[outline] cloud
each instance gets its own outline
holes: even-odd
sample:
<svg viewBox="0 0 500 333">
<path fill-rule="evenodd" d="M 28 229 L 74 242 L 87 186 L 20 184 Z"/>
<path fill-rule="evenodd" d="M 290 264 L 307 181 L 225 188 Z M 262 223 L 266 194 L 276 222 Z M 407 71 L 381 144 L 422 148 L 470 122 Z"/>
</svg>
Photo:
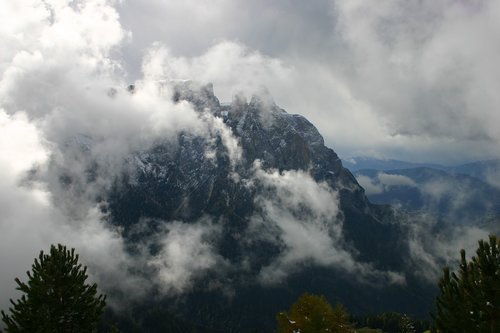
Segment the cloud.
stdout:
<svg viewBox="0 0 500 333">
<path fill-rule="evenodd" d="M 370 195 L 379 194 L 384 192 L 384 186 L 370 177 L 362 175 L 357 175 L 356 179 L 360 185 L 365 191 L 366 195 Z"/>
<path fill-rule="evenodd" d="M 3 273 L 0 282 L 0 291 L 2 295 L 1 308 L 6 310 L 9 298 L 17 298 L 19 292 L 15 290 L 14 278 L 18 277 L 22 280 L 26 280 L 25 274 L 40 250 L 48 251 L 50 244 L 62 243 L 75 248 L 81 254 L 83 262 L 91 267 L 89 272 L 93 281 L 99 280 L 101 288 L 109 290 L 112 281 L 119 281 L 122 286 L 126 285 L 132 296 L 139 293 L 128 274 L 120 266 L 128 263 L 130 259 L 125 254 L 119 232 L 108 227 L 103 221 L 102 213 L 95 207 L 91 207 L 80 219 L 70 216 L 65 216 L 59 208 L 53 205 L 53 197 L 46 183 L 26 180 L 33 165 L 43 165 L 49 158 L 49 152 L 45 147 L 42 133 L 30 122 L 25 113 L 17 113 L 10 116 L 1 111 L 0 116 L 0 168 L 3 172 L 0 176 L 0 207 L 2 214 L 0 221 L 0 254 L 0 262 L 3 268 Z"/>
<path fill-rule="evenodd" d="M 362 175 L 357 176 L 358 181 L 368 195 L 386 194 L 394 202 L 386 202 L 392 204 L 400 222 L 408 232 L 407 237 L 410 253 L 409 264 L 418 277 L 434 284 L 442 273 L 442 267 L 450 266 L 454 269 L 458 263 L 460 249 L 465 249 L 469 256 L 475 253 L 478 239 L 487 239 L 488 235 L 498 231 L 497 223 L 491 217 L 496 215 L 492 189 L 485 184 L 480 185 L 480 181 L 472 178 L 454 177 L 443 172 L 423 170 L 423 175 L 415 177 L 419 183 L 403 175 L 380 173 L 373 177 Z M 411 192 L 391 192 L 393 186 L 406 186 L 411 188 Z M 405 211 L 400 215 L 399 210 Z"/>
<path fill-rule="evenodd" d="M 430 202 L 437 204 L 443 199 L 444 199 L 448 196 L 452 195 L 457 197 L 464 193 L 456 186 L 457 184 L 449 181 L 437 179 L 438 180 L 434 180 L 428 181 L 422 184 L 420 189 L 423 194 L 427 199 Z M 459 200 L 461 203 L 464 200 Z"/>
<path fill-rule="evenodd" d="M 497 187 L 498 188 L 500 188 L 500 164 L 496 164 L 495 166 L 492 166 L 486 169 L 486 181 L 490 184 Z"/>
<path fill-rule="evenodd" d="M 171 222 L 162 226 L 162 230 L 151 237 L 147 240 L 147 244 L 159 246 L 159 251 L 153 255 L 147 253 L 143 253 L 144 259 L 147 267 L 153 269 L 153 274 L 157 277 L 154 279 L 158 284 L 160 289 L 163 293 L 171 295 L 180 294 L 190 290 L 195 282 L 197 278 L 217 267 L 218 273 L 222 274 L 222 267 L 225 266 L 224 259 L 218 254 L 215 246 L 217 238 L 220 237 L 221 227 L 213 224 L 208 219 L 203 219 L 195 223 Z"/>
<path fill-rule="evenodd" d="M 435 146 L 447 141 L 453 152 L 462 151 L 473 156 L 470 146 L 490 154 L 498 154 L 497 143 L 499 139 L 498 133 L 489 124 L 498 122 L 498 114 L 494 111 L 498 105 L 498 97 L 491 89 L 496 83 L 499 67 L 493 62 L 498 46 L 490 41 L 498 38 L 497 4 L 493 2 L 474 2 L 450 1 L 426 2 L 390 0 L 376 6 L 368 7 L 361 1 L 334 2 L 338 18 L 337 30 L 346 43 L 347 52 L 352 56 L 349 61 L 352 65 L 343 78 L 357 97 L 371 106 L 372 110 L 385 120 L 388 129 L 395 135 L 406 137 L 421 137 L 420 141 L 430 140 Z"/>
<path fill-rule="evenodd" d="M 379 172 L 374 178 L 363 175 L 359 175 L 355 177 L 358 182 L 365 190 L 366 195 L 371 195 L 380 194 L 387 191 L 392 187 L 397 186 L 404 186 L 415 187 L 418 185 L 410 178 L 402 175 L 394 174 L 388 174 L 383 172 Z"/>
<path fill-rule="evenodd" d="M 0 176 L 0 207 L 2 214 L 0 219 L 1 239 L 0 244 L 1 248 L 0 259 L 3 273 L 0 282 L 0 287 L 2 291 L 2 301 L 0 305 L 4 309 L 8 304 L 8 297 L 12 297 L 16 294 L 13 274 L 24 272 L 29 266 L 33 257 L 33 247 L 38 251 L 38 247 L 42 242 L 40 233 L 44 233 L 45 227 L 44 221 L 50 217 L 50 211 L 47 207 L 47 193 L 41 188 L 35 187 L 31 189 L 18 186 L 22 179 L 22 174 L 28 170 L 33 163 L 42 163 L 48 158 L 40 141 L 39 134 L 34 126 L 28 122 L 25 115 L 19 114 L 12 116 L 7 115 L 4 111 L 0 109 L 0 168 L 2 172 Z M 25 247 L 18 246 L 20 239 L 27 241 Z"/>
<path fill-rule="evenodd" d="M 197 56 L 215 44 L 225 40 L 239 41 L 250 48 L 275 57 L 281 57 L 291 53 L 309 50 L 313 55 L 319 45 L 329 44 L 329 34 L 334 24 L 331 19 L 328 0 L 322 0 L 307 4 L 299 2 L 289 3 L 276 0 L 258 0 L 250 2 L 219 0 L 202 3 L 195 1 L 182 1 L 176 0 L 167 2 L 154 0 L 147 3 L 133 2 L 122 2 L 117 7 L 124 27 L 133 31 L 133 40 L 126 46 L 124 55 L 133 74 L 142 60 L 142 51 L 150 47 L 152 43 L 159 41 L 170 48 L 174 55 L 189 57 Z"/>
<path fill-rule="evenodd" d="M 147 52 L 145 65 L 143 63 L 143 71 L 147 77 L 183 80 L 196 80 L 200 82 L 209 82 L 214 84 L 216 91 L 216 95 L 224 101 L 230 101 L 235 93 L 242 92 L 248 96 L 261 88 L 277 81 L 287 81 L 290 71 L 279 59 L 268 57 L 257 51 L 251 49 L 240 43 L 232 41 L 222 41 L 210 47 L 201 56 L 187 57 L 174 56 L 164 45 L 157 43 Z"/>
<path fill-rule="evenodd" d="M 497 86 L 499 67 L 496 62 L 498 32 L 497 3 L 488 2 L 389 0 L 375 6 L 368 6 L 362 1 L 319 0 L 313 4 L 285 3 L 278 1 L 255 1 L 251 3 L 219 0 L 207 5 L 189 1 L 150 2 L 144 3 L 122 2 L 118 7 L 123 23 L 134 33 L 124 52 L 126 66 L 137 71 L 143 51 L 156 41 L 167 47 L 171 59 L 183 60 L 175 63 L 193 68 L 204 59 L 211 59 L 207 69 L 216 68 L 216 80 L 227 83 L 228 73 L 242 64 L 233 59 L 244 59 L 258 74 L 272 62 L 286 69 L 285 74 L 269 79 L 245 69 L 238 73 L 242 81 L 259 77 L 258 83 L 266 85 L 279 105 L 294 113 L 303 114 L 320 128 L 327 142 L 344 156 L 374 152 L 384 156 L 403 159 L 458 163 L 468 160 L 497 157 L 499 136 L 493 125 L 498 122 L 496 111 L 499 101 L 493 88 Z M 215 84 L 224 100 L 234 92 L 229 84 Z M 227 53 L 229 44 L 236 44 L 246 50 L 243 54 Z M 251 54 L 259 54 L 265 61 L 249 62 Z M 202 70 L 201 77 L 215 76 L 208 70 L 206 75 Z"/>
<path fill-rule="evenodd" d="M 459 249 L 465 249 L 469 256 L 473 255 L 477 247 L 477 241 L 481 239 L 487 239 L 489 234 L 498 232 L 497 222 L 491 217 L 496 215 L 494 199 L 490 196 L 495 195 L 491 188 L 479 185 L 479 181 L 465 178 L 455 178 L 445 176 L 438 172 L 442 177 L 427 179 L 419 183 L 409 182 L 405 178 L 392 177 L 391 184 L 406 184 L 420 193 L 420 197 L 413 198 L 415 206 L 411 203 L 393 204 L 395 210 L 403 209 L 404 213 L 400 215 L 399 221 L 408 229 L 407 239 L 411 256 L 410 263 L 419 277 L 433 283 L 442 275 L 442 267 L 449 266 L 455 269 L 459 258 Z M 379 173 L 375 179 L 367 176 L 358 176 L 358 180 L 362 186 L 369 185 L 366 191 L 368 195 L 380 194 L 392 190 L 378 179 L 383 173 Z"/>
<path fill-rule="evenodd" d="M 263 171 L 258 160 L 254 165 L 255 174 L 254 179 L 264 187 L 262 194 L 255 199 L 261 211 L 252 217 L 250 232 L 250 239 L 261 238 L 273 241 L 280 247 L 280 254 L 267 266 L 263 267 L 259 275 L 260 281 L 265 284 L 274 284 L 282 281 L 291 274 L 300 271 L 304 266 L 313 265 L 328 267 L 334 267 L 352 274 L 357 277 L 360 281 L 378 283 L 404 283 L 404 277 L 395 272 L 383 272 L 376 269 L 369 264 L 358 262 L 353 254 L 348 250 L 343 237 L 342 226 L 343 218 L 339 207 L 338 194 L 325 183 L 316 183 L 312 177 L 306 172 L 293 170 L 280 172 L 276 170 Z"/>
<path fill-rule="evenodd" d="M 5 303 L 0 304 L 5 309 L 9 297 L 14 297 L 14 276 L 22 277 L 39 251 L 48 249 L 50 244 L 61 243 L 76 248 L 93 279 L 106 291 L 127 291 L 131 297 L 140 297 L 149 289 L 142 276 L 130 273 L 133 267 L 144 265 L 150 258 L 128 254 L 120 229 L 109 225 L 102 200 L 115 178 L 123 172 L 131 152 L 144 151 L 160 140 L 174 144 L 179 133 L 184 132 L 211 140 L 219 135 L 234 166 L 241 157 L 241 151 L 235 138 L 223 122 L 207 112 L 198 112 L 187 102 L 174 103 L 171 98 L 173 91 L 171 83 L 159 82 L 145 69 L 143 79 L 136 81 L 134 94 L 128 92 L 120 56 L 117 51 L 131 35 L 122 27 L 112 1 L 91 0 L 75 3 L 55 0 L 46 2 L 22 1 L 17 6 L 2 4 L 1 14 L 9 23 L 12 16 L 20 22 L 0 25 L 0 45 L 8 50 L 0 56 L 0 162 L 1 169 L 0 204 L 3 213 L 0 219 L 2 252 L 0 263 L 4 272 L 0 281 L 0 292 Z M 169 264 L 173 254 L 170 247 L 164 242 L 162 252 L 150 264 L 159 269 L 154 282 L 160 284 L 165 292 L 182 289 L 174 278 L 179 277 L 189 284 L 189 277 L 209 264 L 208 252 L 199 265 L 172 262 L 176 275 L 169 277 L 160 264 Z M 211 249 L 187 240 L 200 240 L 205 234 L 197 234 L 194 226 L 181 229 L 180 225 L 173 224 L 166 237 L 166 242 L 185 242 L 185 253 L 200 254 Z M 152 59 L 146 57 L 143 68 L 150 68 Z"/>
<path fill-rule="evenodd" d="M 416 185 L 415 180 L 414 182 L 411 178 L 401 175 L 393 174 L 379 173 L 377 176 L 381 184 L 382 184 L 389 187 L 394 186 L 406 186 L 415 187 Z"/>
<path fill-rule="evenodd" d="M 478 240 L 483 239 L 488 239 L 489 231 L 478 227 L 464 226 L 449 226 L 437 232 L 436 231 L 435 220 L 428 216 L 415 217 L 410 223 L 408 241 L 412 265 L 417 276 L 434 284 L 442 274 L 442 267 L 447 266 L 456 269 L 460 256 L 460 249 L 465 249 L 466 253 L 469 258 L 474 255 L 478 245 Z"/>
</svg>

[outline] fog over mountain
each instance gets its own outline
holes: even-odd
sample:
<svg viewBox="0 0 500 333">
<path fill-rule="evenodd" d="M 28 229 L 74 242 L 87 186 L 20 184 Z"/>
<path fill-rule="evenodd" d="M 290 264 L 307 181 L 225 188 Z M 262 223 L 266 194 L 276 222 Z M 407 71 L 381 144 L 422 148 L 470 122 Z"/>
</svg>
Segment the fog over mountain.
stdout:
<svg viewBox="0 0 500 333">
<path fill-rule="evenodd" d="M 124 2 L 118 8 L 123 26 L 132 31 L 132 39 L 126 46 L 129 68 L 138 67 L 143 50 L 149 48 L 152 42 L 159 41 L 167 50 L 165 64 L 177 64 L 169 67 L 172 75 L 183 77 L 202 71 L 205 78 L 214 83 L 217 95 L 223 100 L 229 100 L 234 87 L 245 87 L 263 84 L 269 88 L 278 104 L 294 113 L 302 113 L 320 128 L 330 146 L 335 146 L 342 156 L 370 155 L 426 162 L 457 163 L 498 157 L 498 133 L 493 124 L 499 122 L 495 110 L 499 103 L 494 87 L 498 85 L 497 45 L 494 41 L 499 33 L 497 4 L 493 1 L 410 1 L 392 0 L 370 7 L 362 1 L 316 1 L 312 3 L 269 1 L 254 1 L 250 4 L 219 0 L 206 5 L 191 1 L 152 2 L 148 5 Z M 182 20 L 183 14 L 191 18 Z"/>
<path fill-rule="evenodd" d="M 292 300 L 301 288 L 336 285 L 341 300 L 348 302 L 348 291 L 362 284 L 379 308 L 396 308 L 398 301 L 386 301 L 386 295 L 406 295 L 406 286 L 425 286 L 463 247 L 470 249 L 491 231 L 483 225 L 452 226 L 447 235 L 434 233 L 434 221 L 413 219 L 391 208 L 370 203 L 364 194 L 381 186 L 416 186 L 407 175 L 378 174 L 378 181 L 357 182 L 337 157 L 367 156 L 452 165 L 500 158 L 499 67 L 500 3 L 493 1 L 426 1 L 386 0 L 374 6 L 361 1 L 322 0 L 313 2 L 253 1 L 201 1 L 24 0 L 0 2 L 0 221 L 0 308 L 7 308 L 9 297 L 16 297 L 14 278 L 23 275 L 39 251 L 59 242 L 76 248 L 99 287 L 113 295 L 108 301 L 116 308 L 124 307 L 123 291 L 131 302 L 156 294 L 172 298 L 201 289 L 231 297 L 250 285 L 284 292 L 283 302 Z M 426 292 L 405 310 L 423 313 L 433 291 Z M 498 170 L 488 165 L 481 179 L 499 185 Z M 366 311 L 359 299 L 350 299 L 352 306 Z M 389 255 L 395 248 L 401 250 L 396 257 Z M 278 289 L 287 283 L 298 288 Z"/>
</svg>

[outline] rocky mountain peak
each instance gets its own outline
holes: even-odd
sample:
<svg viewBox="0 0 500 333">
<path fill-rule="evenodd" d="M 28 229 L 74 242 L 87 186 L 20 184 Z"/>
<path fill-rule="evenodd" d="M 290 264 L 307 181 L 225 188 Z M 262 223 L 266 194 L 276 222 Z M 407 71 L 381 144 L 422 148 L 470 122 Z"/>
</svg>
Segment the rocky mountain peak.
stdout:
<svg viewBox="0 0 500 333">
<path fill-rule="evenodd" d="M 216 122 L 223 125 L 210 138 L 181 133 L 175 146 L 160 142 L 149 150 L 135 153 L 128 162 L 135 172 L 118 180 L 108 199 L 111 221 L 124 229 L 125 235 L 131 244 L 154 234 L 156 227 L 137 233 L 135 226 L 144 221 L 156 221 L 155 225 L 171 223 L 175 221 L 191 224 L 208 217 L 219 227 L 219 237 L 213 246 L 219 257 L 231 268 L 231 287 L 243 294 L 250 282 L 254 296 L 265 298 L 267 290 L 255 285 L 273 262 L 285 260 L 287 251 L 298 245 L 288 244 L 289 226 L 305 230 L 323 228 L 327 246 L 332 246 L 352 260 L 358 261 L 376 272 L 380 269 L 403 270 L 405 263 L 403 254 L 407 252 L 400 225 L 394 223 L 392 211 L 386 207 L 372 205 L 351 173 L 345 169 L 336 153 L 325 145 L 322 135 L 305 117 L 288 113 L 277 106 L 268 92 L 256 94 L 248 101 L 240 94 L 236 94 L 231 104 L 221 104 L 214 94 L 212 85 L 202 85 L 191 82 L 180 82 L 174 86 L 173 102 L 190 102 L 205 120 L 205 113 L 220 119 Z M 294 297 L 312 283 L 311 269 L 321 269 L 324 279 L 314 284 L 327 296 L 332 283 L 354 287 L 345 274 L 337 275 L 342 266 L 334 268 L 324 264 L 314 268 L 319 259 L 308 262 L 307 255 L 292 267 L 294 281 L 301 282 L 292 290 L 278 288 L 274 290 Z M 231 144 L 237 144 L 242 156 L 237 163 L 231 160 L 227 136 L 231 136 Z M 199 299 L 193 296 L 191 305 L 199 307 Z M 211 305 L 204 315 L 211 316 L 213 310 Z M 252 239 L 259 228 L 259 237 Z"/>
</svg>

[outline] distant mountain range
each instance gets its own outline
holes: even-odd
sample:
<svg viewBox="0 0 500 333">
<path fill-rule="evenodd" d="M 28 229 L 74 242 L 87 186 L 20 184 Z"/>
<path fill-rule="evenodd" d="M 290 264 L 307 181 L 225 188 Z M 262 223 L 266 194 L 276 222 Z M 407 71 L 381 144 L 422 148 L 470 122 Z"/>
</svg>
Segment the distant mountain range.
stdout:
<svg viewBox="0 0 500 333">
<path fill-rule="evenodd" d="M 497 185 L 496 176 L 500 168 L 500 160 L 480 161 L 457 166 L 447 166 L 425 163 L 414 163 L 396 160 L 385 160 L 370 158 L 355 158 L 348 161 L 343 161 L 344 165 L 349 166 L 371 202 L 379 204 L 388 204 L 407 212 L 431 215 L 442 224 L 469 225 L 486 227 L 490 230 L 500 230 L 500 189 Z"/>
<path fill-rule="evenodd" d="M 380 159 L 368 157 L 352 157 L 350 158 L 342 159 L 343 166 L 353 172 L 364 169 L 383 170 L 381 171 L 400 169 L 405 169 L 421 167 L 428 167 L 442 170 L 448 168 L 439 164 L 425 163 L 417 163 L 399 160 L 391 159 Z"/>
<path fill-rule="evenodd" d="M 500 186 L 500 159 L 489 160 L 472 162 L 465 164 L 451 166 L 429 163 L 419 163 L 390 159 L 380 159 L 368 157 L 354 157 L 341 160 L 344 166 L 353 172 L 360 170 L 370 170 L 370 169 L 383 171 L 409 169 L 423 167 L 445 171 L 451 174 L 462 174 L 477 178 L 494 186 Z"/>
</svg>

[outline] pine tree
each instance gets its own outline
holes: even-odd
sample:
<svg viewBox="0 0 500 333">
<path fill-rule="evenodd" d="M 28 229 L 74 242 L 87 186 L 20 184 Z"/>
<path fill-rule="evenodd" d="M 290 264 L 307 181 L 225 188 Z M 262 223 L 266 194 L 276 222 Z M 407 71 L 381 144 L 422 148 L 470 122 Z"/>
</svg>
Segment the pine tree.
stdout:
<svg viewBox="0 0 500 333">
<path fill-rule="evenodd" d="M 10 300 L 13 306 L 9 308 L 10 314 L 1 311 L 2 319 L 6 326 L 5 333 L 89 333 L 96 332 L 96 326 L 105 305 L 105 296 L 97 294 L 97 285 L 86 284 L 87 275 L 85 267 L 78 263 L 78 256 L 73 249 L 69 250 L 60 244 L 56 247 L 51 245 L 50 253 L 45 255 L 42 250 L 32 266 L 32 272 L 27 272 L 29 282 L 25 283 L 16 278 L 17 288 L 24 294 L 16 301 Z"/>
<path fill-rule="evenodd" d="M 461 250 L 461 260 L 458 273 L 450 272 L 449 268 L 444 268 L 444 275 L 439 282 L 440 294 L 436 300 L 437 314 L 433 316 L 436 328 L 443 333 L 451 332 L 456 333 L 472 333 L 479 332 L 496 333 L 500 332 L 500 243 L 495 236 L 490 236 L 489 243 L 483 240 L 479 241 L 479 247 L 471 261 L 467 263 L 465 250 Z"/>
</svg>

